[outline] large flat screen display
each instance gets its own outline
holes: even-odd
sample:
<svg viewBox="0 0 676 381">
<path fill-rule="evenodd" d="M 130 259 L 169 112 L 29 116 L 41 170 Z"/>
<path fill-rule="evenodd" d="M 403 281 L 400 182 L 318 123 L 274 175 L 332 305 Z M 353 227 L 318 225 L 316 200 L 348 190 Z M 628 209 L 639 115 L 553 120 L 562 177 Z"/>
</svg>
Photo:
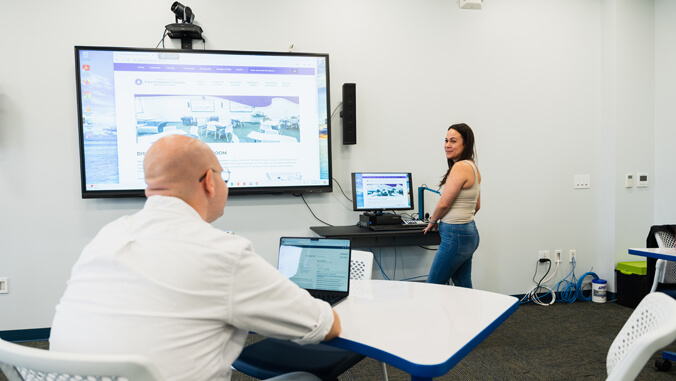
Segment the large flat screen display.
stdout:
<svg viewBox="0 0 676 381">
<path fill-rule="evenodd" d="M 173 134 L 187 135 L 203 141 L 213 149 L 222 166 L 231 172 L 228 184 L 231 194 L 328 192 L 332 190 L 329 97 L 329 63 L 327 54 L 225 51 L 149 49 L 76 46 L 75 51 L 80 148 L 82 198 L 143 196 L 145 187 L 143 168 L 143 158 L 148 148 L 161 137 Z"/>
<path fill-rule="evenodd" d="M 387 210 L 413 210 L 412 178 L 411 173 L 403 172 L 394 173 L 376 172 L 359 172 L 352 173 L 353 211 L 368 211 L 381 212 Z"/>
</svg>

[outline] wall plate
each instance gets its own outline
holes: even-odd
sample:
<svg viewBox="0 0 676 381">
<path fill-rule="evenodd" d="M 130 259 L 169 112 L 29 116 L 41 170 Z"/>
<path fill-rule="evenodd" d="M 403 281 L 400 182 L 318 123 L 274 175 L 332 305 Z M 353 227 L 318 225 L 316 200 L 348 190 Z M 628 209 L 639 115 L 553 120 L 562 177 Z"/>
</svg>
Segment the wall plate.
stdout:
<svg viewBox="0 0 676 381">
<path fill-rule="evenodd" d="M 637 187 L 642 188 L 648 187 L 649 182 L 648 181 L 648 174 L 646 173 L 638 173 L 637 176 Z"/>
<path fill-rule="evenodd" d="M 589 189 L 590 187 L 590 175 L 586 174 L 584 175 L 574 175 L 574 188 L 577 189 Z"/>
</svg>

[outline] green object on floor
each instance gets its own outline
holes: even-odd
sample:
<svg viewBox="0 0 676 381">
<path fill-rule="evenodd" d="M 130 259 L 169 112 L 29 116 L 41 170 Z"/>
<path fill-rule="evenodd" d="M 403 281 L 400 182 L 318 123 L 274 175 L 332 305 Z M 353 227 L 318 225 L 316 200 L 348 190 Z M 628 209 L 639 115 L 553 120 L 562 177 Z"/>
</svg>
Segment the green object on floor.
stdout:
<svg viewBox="0 0 676 381">
<path fill-rule="evenodd" d="M 630 262 L 617 262 L 617 270 L 624 274 L 628 274 L 647 275 L 647 261 L 634 261 Z"/>
</svg>

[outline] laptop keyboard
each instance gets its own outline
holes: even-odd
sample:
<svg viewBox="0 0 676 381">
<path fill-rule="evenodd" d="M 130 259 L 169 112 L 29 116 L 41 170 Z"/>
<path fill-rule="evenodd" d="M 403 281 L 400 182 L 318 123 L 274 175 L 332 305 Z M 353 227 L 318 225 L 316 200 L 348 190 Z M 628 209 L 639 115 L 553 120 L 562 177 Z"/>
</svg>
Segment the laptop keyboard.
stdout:
<svg viewBox="0 0 676 381">
<path fill-rule="evenodd" d="M 330 304 L 332 305 L 336 303 L 346 296 L 337 295 L 321 294 L 314 293 L 312 296 L 318 299 L 325 301 Z"/>
</svg>

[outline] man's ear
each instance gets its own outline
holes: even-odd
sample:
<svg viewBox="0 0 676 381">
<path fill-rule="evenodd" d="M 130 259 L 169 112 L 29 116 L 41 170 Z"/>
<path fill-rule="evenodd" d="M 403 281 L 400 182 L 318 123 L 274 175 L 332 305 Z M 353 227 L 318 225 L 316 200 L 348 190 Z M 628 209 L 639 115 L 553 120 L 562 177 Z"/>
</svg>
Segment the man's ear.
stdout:
<svg viewBox="0 0 676 381">
<path fill-rule="evenodd" d="M 210 196 L 208 197 L 212 197 L 214 196 L 216 191 L 215 188 L 214 179 L 213 181 L 214 171 L 211 170 L 207 171 L 206 176 L 203 182 L 202 181 L 205 192 Z"/>
</svg>

